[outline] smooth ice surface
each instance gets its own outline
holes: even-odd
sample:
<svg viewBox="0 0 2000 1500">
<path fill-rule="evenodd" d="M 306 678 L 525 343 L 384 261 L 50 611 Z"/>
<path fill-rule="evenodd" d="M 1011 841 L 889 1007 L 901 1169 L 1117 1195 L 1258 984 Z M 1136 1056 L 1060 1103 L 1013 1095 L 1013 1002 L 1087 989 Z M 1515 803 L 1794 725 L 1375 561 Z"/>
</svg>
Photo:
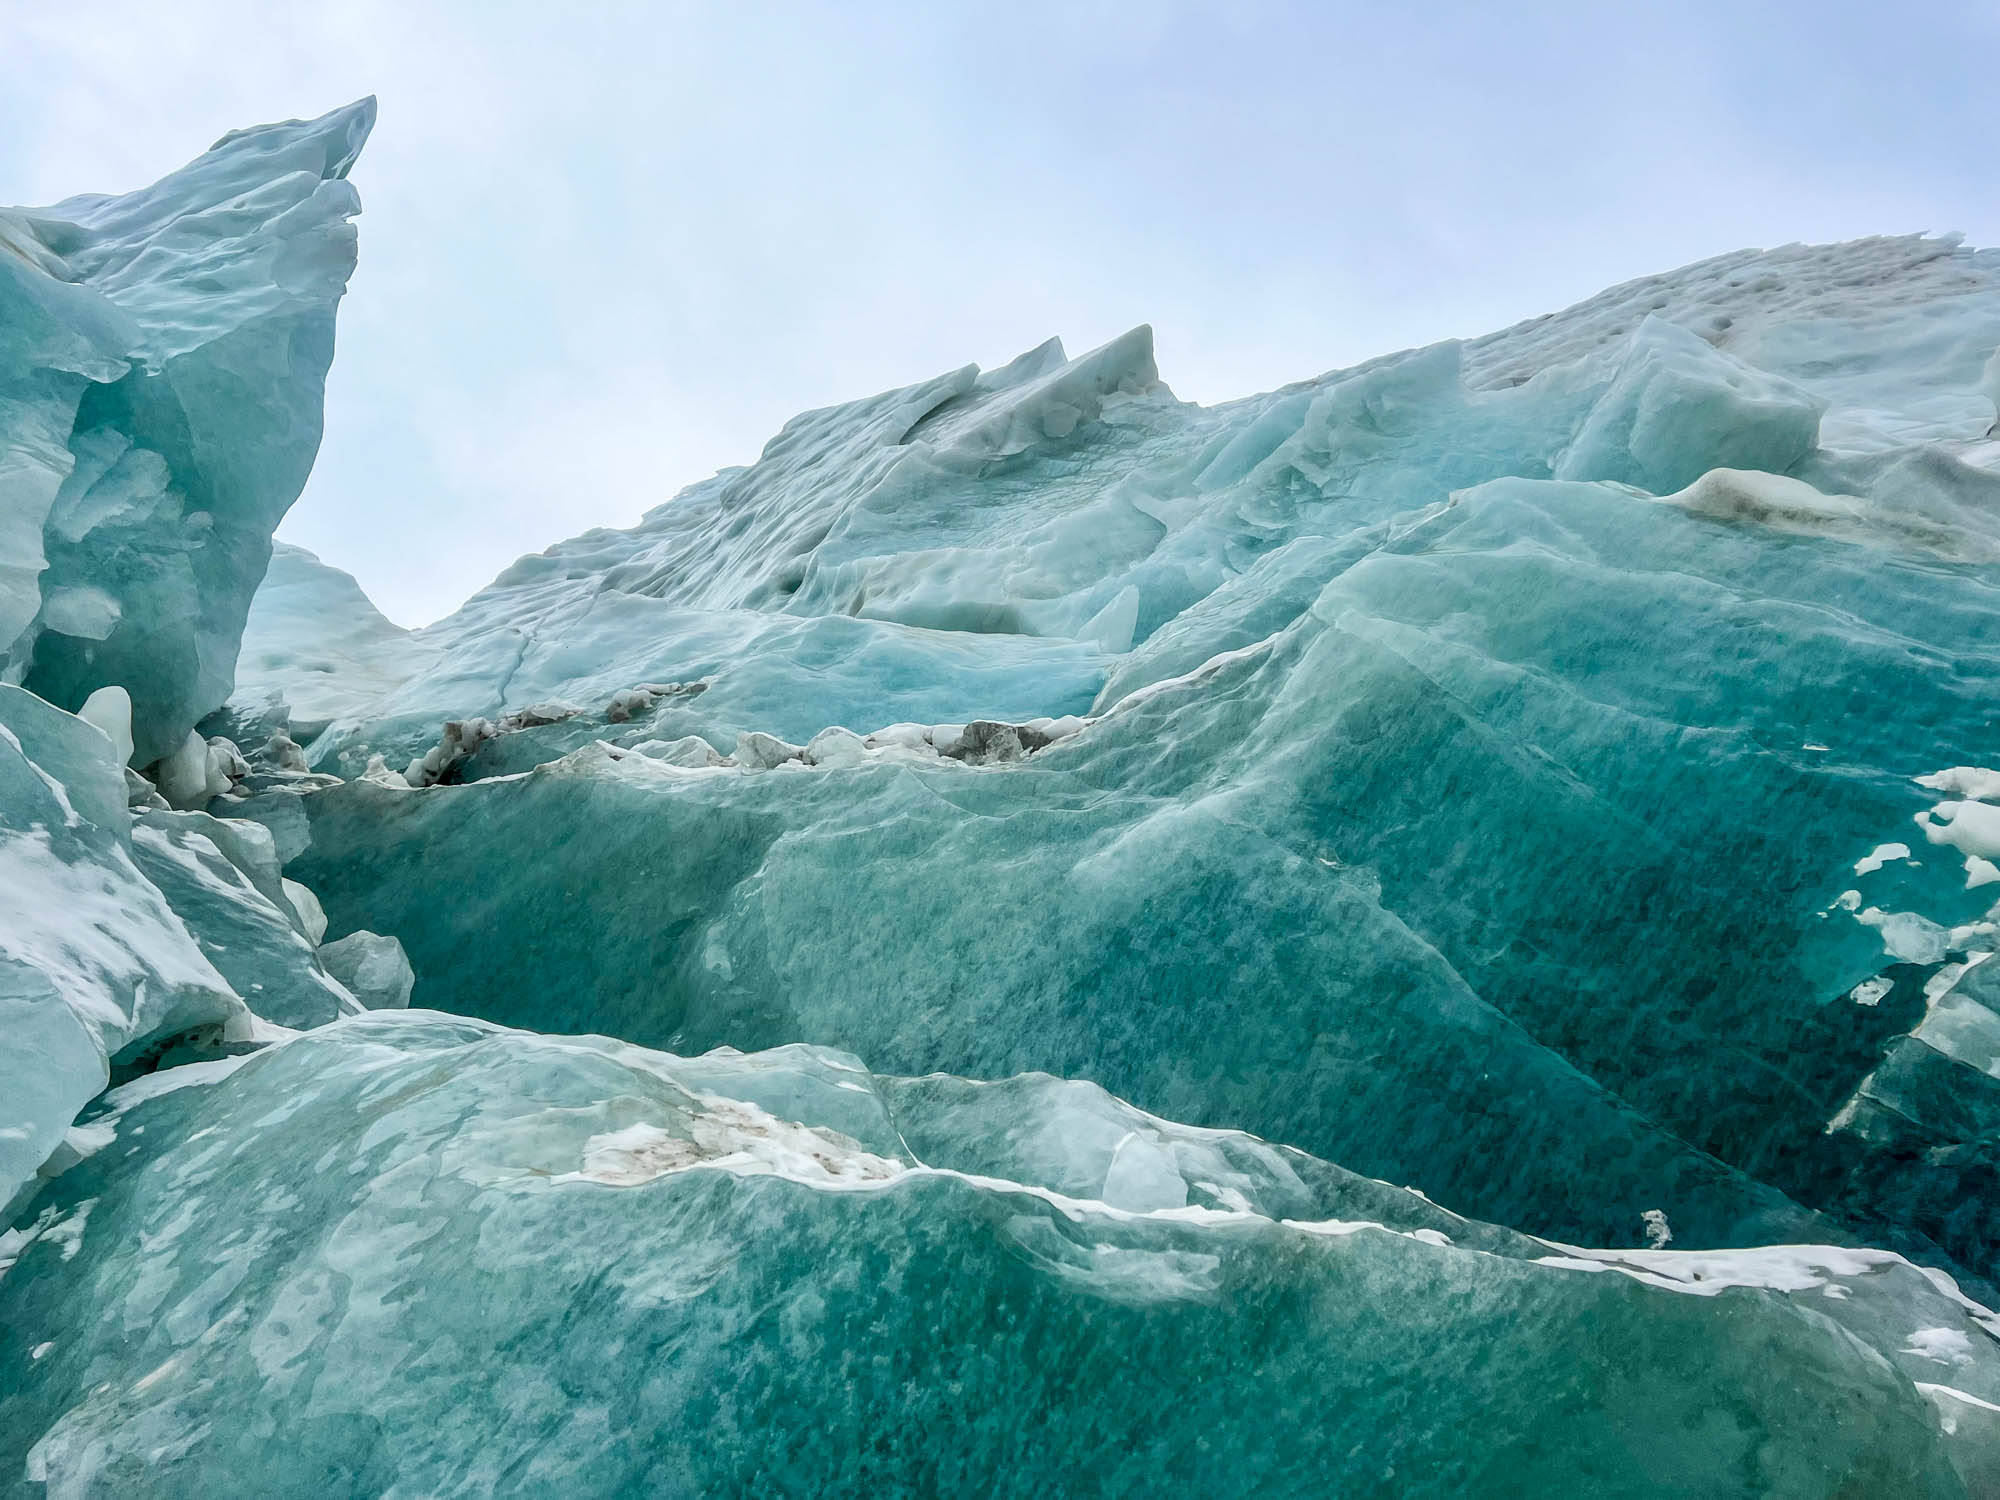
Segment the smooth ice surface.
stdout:
<svg viewBox="0 0 2000 1500">
<path fill-rule="evenodd" d="M 232 705 L 244 710 L 255 704 L 272 723 L 285 723 L 307 742 L 334 721 L 361 711 L 416 671 L 425 654 L 411 644 L 411 634 L 381 615 L 349 575 L 324 565 L 308 550 L 281 543 L 274 545 L 270 567 L 251 604 L 246 629 L 248 648 L 237 659 Z"/>
<path fill-rule="evenodd" d="M 1075 1081 L 875 1077 L 851 1056 L 804 1047 L 681 1059 L 599 1038 L 535 1036 L 429 1012 L 390 1012 L 341 1023 L 175 1085 L 175 1068 L 110 1095 L 86 1123 L 90 1151 L 50 1186 L 0 1279 L 0 1464 L 61 1495 L 122 1491 L 383 1494 L 1045 1493 L 1092 1489 L 1240 1496 L 1321 1488 L 1347 1495 L 1960 1495 L 1994 1438 L 2000 1358 L 1988 1315 L 1893 1254 L 1803 1245 L 1729 1254 L 1582 1252 L 1457 1217 L 1412 1194 L 1244 1135 L 1174 1126 Z"/>
<path fill-rule="evenodd" d="M 229 697 L 239 633 L 270 554 L 271 533 L 302 488 L 319 444 L 323 382 L 333 351 L 334 309 L 355 264 L 355 193 L 344 179 L 375 119 L 372 99 L 317 118 L 232 133 L 203 156 L 149 188 L 119 197 L 80 196 L 43 209 L 0 209 L 0 675 L 73 709 L 112 684 L 130 693 L 135 760 L 143 766 L 175 751 L 195 722 Z"/>
</svg>

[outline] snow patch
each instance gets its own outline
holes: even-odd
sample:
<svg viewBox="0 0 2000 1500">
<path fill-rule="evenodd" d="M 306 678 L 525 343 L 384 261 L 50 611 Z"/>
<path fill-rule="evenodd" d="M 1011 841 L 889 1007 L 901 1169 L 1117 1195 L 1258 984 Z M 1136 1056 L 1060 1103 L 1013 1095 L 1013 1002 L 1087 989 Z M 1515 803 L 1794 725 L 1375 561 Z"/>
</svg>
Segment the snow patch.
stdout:
<svg viewBox="0 0 2000 1500">
<path fill-rule="evenodd" d="M 1855 864 L 1854 875 L 1861 876 L 1876 872 L 1893 860 L 1908 860 L 1912 852 L 1907 844 L 1900 842 L 1880 844 L 1869 854 Z"/>
</svg>

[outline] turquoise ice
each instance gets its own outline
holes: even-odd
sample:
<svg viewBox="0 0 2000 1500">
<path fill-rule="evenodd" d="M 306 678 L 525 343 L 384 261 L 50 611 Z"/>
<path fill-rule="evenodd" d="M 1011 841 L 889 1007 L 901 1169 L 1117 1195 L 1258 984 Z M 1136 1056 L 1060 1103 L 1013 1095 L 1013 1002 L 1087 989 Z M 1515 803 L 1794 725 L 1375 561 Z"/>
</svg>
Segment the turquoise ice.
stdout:
<svg viewBox="0 0 2000 1500">
<path fill-rule="evenodd" d="M 0 209 L 0 648 L 0 673 L 70 710 L 108 683 L 132 693 L 135 764 L 144 767 L 177 749 L 197 720 L 228 698 L 242 622 L 268 561 L 271 533 L 302 488 L 319 445 L 323 380 L 333 353 L 334 309 L 355 263 L 357 197 L 345 178 L 375 118 L 371 99 L 314 119 L 232 133 L 192 164 L 135 194 L 75 197 L 46 209 Z"/>
<path fill-rule="evenodd" d="M 148 192 L 0 218 L 0 755 L 0 1489 L 95 1494 L 1299 1493 L 1371 1495 L 1985 1495 L 2000 1481 L 2000 996 L 2000 254 L 1923 236 L 1739 253 L 1613 289 L 1566 312 L 1207 409 L 1173 396 L 1144 327 L 1074 359 L 1057 343 L 794 419 L 755 462 L 690 487 L 625 531 L 595 530 L 520 561 L 442 622 L 410 632 L 381 617 L 354 580 L 270 536 L 312 462 L 335 303 L 354 261 L 347 171 L 374 115 L 370 104 L 238 135 Z"/>
<path fill-rule="evenodd" d="M 1991 1316 L 1885 1252 L 1802 1247 L 1717 1254 L 1581 1251 L 1459 1218 L 1419 1197 L 1247 1136 L 1172 1126 L 1076 1081 L 876 1077 L 849 1055 L 802 1047 L 681 1059 L 598 1038 L 539 1036 L 434 1013 L 405 1012 L 340 1023 L 240 1061 L 166 1070 L 109 1095 L 86 1122 L 96 1148 L 47 1196 L 0 1284 L 1 1461 L 53 1493 L 712 1494 L 1171 1492 L 1198 1494 L 1959 1496 L 1993 1476 L 2000 1380 Z"/>
<path fill-rule="evenodd" d="M 315 1025 L 359 1006 L 317 961 L 307 891 L 283 881 L 279 845 L 263 825 L 190 810 L 230 785 L 240 756 L 193 733 L 194 723 L 230 695 L 239 634 L 279 520 L 302 486 L 317 447 L 335 304 L 354 264 L 354 192 L 343 179 L 375 116 L 369 100 L 318 119 L 234 133 L 189 166 L 137 194 L 74 198 L 48 209 L 0 209 L 0 784 L 0 1015 L 0 1203 L 60 1154 L 70 1120 L 115 1074 L 147 1066 L 191 1036 L 243 1046 L 265 1025 Z M 148 767 L 184 810 L 172 811 L 126 765 Z"/>
<path fill-rule="evenodd" d="M 0 1010 L 8 1043 L 0 1060 L 0 1201 L 9 1200 L 58 1147 L 73 1117 L 109 1080 L 109 1059 L 133 1044 L 207 1025 L 248 1024 L 247 1011 L 137 864 L 121 766 L 106 735 L 21 689 L 0 684 Z"/>
<path fill-rule="evenodd" d="M 1073 361 L 1052 343 L 993 373 L 971 369 L 793 421 L 755 464 L 693 487 L 628 532 L 592 532 L 520 562 L 448 620 L 406 636 L 306 557 L 285 557 L 247 637 L 260 671 L 222 722 L 268 731 L 293 693 L 313 764 L 348 779 L 307 799 L 314 841 L 292 871 L 323 896 L 332 922 L 398 936 L 435 1004 L 533 1028 L 598 1029 L 675 1050 L 812 1041 L 894 1070 L 1082 1075 L 1171 1118 L 1253 1129 L 1511 1226 L 1612 1244 L 1660 1209 L 1684 1244 L 1745 1245 L 1845 1228 L 1987 1283 L 2000 1228 L 1977 1204 L 1993 1157 L 1982 1125 L 1886 1147 L 1839 1121 L 1877 1061 L 1922 1020 L 1925 984 L 1976 951 L 1993 892 L 1967 886 L 1958 850 L 1852 870 L 1940 798 L 1914 778 L 1992 761 L 2000 498 L 1991 359 L 2000 342 L 2000 261 L 1947 240 L 1904 238 L 1723 257 L 1487 338 L 1407 353 L 1218 409 L 1182 404 L 1161 384 L 1146 329 Z M 1991 1080 L 1956 1065 L 1941 1074 L 1958 1121 Z M 305 669 L 282 646 L 318 629 L 347 655 Z M 1848 996 L 1909 959 L 1923 968 L 1874 1006 Z"/>
</svg>

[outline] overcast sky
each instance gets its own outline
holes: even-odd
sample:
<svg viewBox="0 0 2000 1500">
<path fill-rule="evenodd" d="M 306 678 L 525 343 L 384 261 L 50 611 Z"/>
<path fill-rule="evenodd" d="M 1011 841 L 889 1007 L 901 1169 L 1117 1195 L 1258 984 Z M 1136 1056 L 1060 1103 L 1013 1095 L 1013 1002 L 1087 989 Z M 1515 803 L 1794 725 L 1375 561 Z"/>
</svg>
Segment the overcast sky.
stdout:
<svg viewBox="0 0 2000 1500">
<path fill-rule="evenodd" d="M 363 201 L 360 268 L 342 310 L 319 466 L 280 534 L 356 574 L 389 615 L 409 625 L 437 618 L 515 557 L 596 524 L 620 525 L 720 466 L 749 461 L 789 415 L 975 362 L 992 366 L 1055 333 L 1077 354 L 1142 321 L 1155 325 L 1161 373 L 1182 397 L 1207 402 L 1248 394 L 1404 346 L 1481 332 L 1565 305 L 1612 283 L 1748 245 L 1951 228 L 1998 244 L 2000 4 L 1374 5 L 928 3 L 472 4 L 0 3 L 0 202 L 31 204 L 151 182 L 235 126 L 316 113 L 372 92 L 381 120 L 353 175 Z"/>
</svg>

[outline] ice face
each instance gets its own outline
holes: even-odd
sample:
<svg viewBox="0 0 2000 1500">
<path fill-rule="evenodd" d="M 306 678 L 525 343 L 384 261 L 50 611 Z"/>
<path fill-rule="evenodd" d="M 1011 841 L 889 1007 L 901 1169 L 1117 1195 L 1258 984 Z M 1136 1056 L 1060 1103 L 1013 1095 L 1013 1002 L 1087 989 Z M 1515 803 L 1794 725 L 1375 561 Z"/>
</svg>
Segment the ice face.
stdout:
<svg viewBox="0 0 2000 1500">
<path fill-rule="evenodd" d="M 141 869 L 160 891 L 215 965 L 260 1017 L 286 1027 L 314 1026 L 357 1008 L 353 995 L 327 973 L 315 953 L 327 920 L 309 890 L 281 878 L 269 833 L 260 825 L 190 812 L 148 812 L 133 829 L 134 854 Z"/>
<path fill-rule="evenodd" d="M 1991 902 L 1953 861 L 1874 869 L 1873 926 L 1826 909 L 1928 801 L 1910 777 L 1985 754 L 2000 666 L 1990 622 L 2000 505 L 1983 372 L 2000 336 L 2000 265 L 1945 240 L 1901 239 L 1720 258 L 1484 339 L 1406 353 L 1217 409 L 1181 404 L 1162 383 L 1145 329 L 1072 362 L 1058 345 L 795 419 L 754 464 L 694 487 L 628 532 L 596 531 L 523 560 L 444 623 L 366 647 L 351 677 L 274 666 L 263 697 L 386 683 L 306 747 L 315 765 L 356 778 L 308 798 L 313 843 L 294 871 L 325 898 L 333 926 L 398 936 L 433 1004 L 537 1028 L 598 1029 L 677 1049 L 808 1041 L 849 1047 L 881 1068 L 995 1077 L 1030 1068 L 1090 1078 L 1166 1116 L 1255 1129 L 1505 1223 L 1600 1243 L 1659 1210 L 1680 1245 L 1736 1245 L 1820 1233 L 1814 1210 L 1978 1278 L 1994 1271 L 2000 1224 L 1940 1208 L 1964 1172 L 1935 1158 L 1922 1192 L 1884 1186 L 1882 1160 L 1827 1126 L 1912 1018 L 1900 1003 L 1832 1005 L 1900 957 L 1942 963 Z M 999 757 L 957 755 L 968 725 L 1019 726 Z M 1930 837 L 1973 839 L 1982 813 L 1939 812 Z"/>
<path fill-rule="evenodd" d="M 428 1012 L 388 1012 L 307 1034 L 226 1069 L 173 1069 L 110 1095 L 84 1125 L 91 1152 L 53 1185 L 0 1277 L 0 1464 L 64 1494 L 118 1489 L 426 1494 L 504 1491 L 707 1494 L 738 1491 L 1047 1493 L 1078 1481 L 1244 1496 L 1309 1485 L 1369 1495 L 1766 1493 L 1955 1495 L 1992 1440 L 2000 1357 L 1978 1310 L 1888 1253 L 1807 1246 L 1731 1254 L 1577 1251 L 1456 1217 L 1422 1198 L 1236 1133 L 1187 1130 L 1075 1082 L 876 1078 L 850 1056 L 801 1047 L 680 1059 L 597 1038 L 540 1037 Z"/>
<path fill-rule="evenodd" d="M 252 601 L 246 626 L 247 648 L 238 656 L 231 704 L 234 718 L 270 729 L 282 723 L 303 741 L 309 741 L 337 720 L 361 712 L 417 671 L 426 656 L 405 631 L 379 613 L 350 575 L 324 565 L 309 551 L 280 542 L 273 549 L 270 566 Z"/>
<path fill-rule="evenodd" d="M 14 641 L 0 700 L 0 1191 L 0 1474 L 51 1492 L 1045 1492 L 1090 1483 L 1142 1493 L 1970 1495 L 2000 1487 L 2000 1326 L 1980 1305 L 2000 1267 L 2000 966 L 1993 603 L 2000 580 L 2000 256 L 1921 236 L 1723 256 L 1481 339 L 1406 352 L 1214 409 L 1176 400 L 1143 327 L 1073 360 L 1058 343 L 796 418 L 752 464 L 694 486 L 627 531 L 593 531 L 520 562 L 437 626 L 401 631 L 343 574 L 281 547 L 252 606 L 272 527 L 310 462 L 334 304 L 353 257 L 345 171 L 371 118 L 365 107 L 237 136 L 150 192 L 0 219 L 0 639 Z"/>
<path fill-rule="evenodd" d="M 139 866 L 121 766 L 112 743 L 100 730 L 15 687 L 0 685 L 0 1011 L 6 1042 L 0 1060 L 0 1201 L 8 1201 L 54 1150 L 78 1110 L 106 1086 L 112 1056 L 156 1037 L 247 1018 L 243 1005 Z"/>
<path fill-rule="evenodd" d="M 370 99 L 316 119 L 232 133 L 201 158 L 149 188 L 120 197 L 82 196 L 45 209 L 0 209 L 0 585 L 0 673 L 68 709 L 110 684 L 131 694 L 134 763 L 143 767 L 176 750 L 197 721 L 229 697 L 239 632 L 269 556 L 271 533 L 302 487 L 319 444 L 323 381 L 333 351 L 334 307 L 354 266 L 356 195 L 344 179 L 375 118 Z"/>
</svg>

